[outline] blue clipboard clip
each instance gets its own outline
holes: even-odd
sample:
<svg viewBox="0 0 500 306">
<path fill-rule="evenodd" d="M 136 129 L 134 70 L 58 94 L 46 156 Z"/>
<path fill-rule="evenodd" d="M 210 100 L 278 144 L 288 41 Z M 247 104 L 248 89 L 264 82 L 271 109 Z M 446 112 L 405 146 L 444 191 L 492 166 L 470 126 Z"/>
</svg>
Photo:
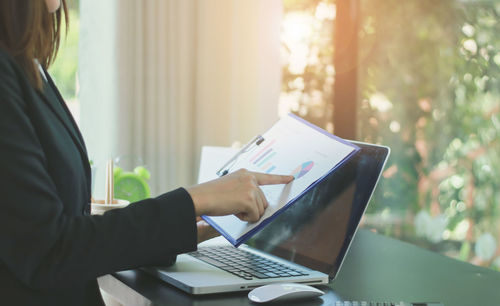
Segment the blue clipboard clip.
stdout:
<svg viewBox="0 0 500 306">
<path fill-rule="evenodd" d="M 265 140 L 263 136 L 259 135 L 258 135 L 254 138 L 248 143 L 240 150 L 227 162 L 215 173 L 220 177 L 223 176 L 229 173 L 231 169 L 236 163 L 236 162 L 241 155 L 251 151 L 261 144 Z"/>
</svg>

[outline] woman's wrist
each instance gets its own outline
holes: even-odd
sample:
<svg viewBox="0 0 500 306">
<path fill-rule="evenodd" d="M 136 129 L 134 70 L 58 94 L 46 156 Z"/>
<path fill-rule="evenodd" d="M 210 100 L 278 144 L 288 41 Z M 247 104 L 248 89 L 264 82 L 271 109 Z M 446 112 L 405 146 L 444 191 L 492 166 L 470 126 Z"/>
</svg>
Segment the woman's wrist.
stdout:
<svg viewBox="0 0 500 306">
<path fill-rule="evenodd" d="M 201 187 L 197 185 L 190 187 L 186 188 L 187 191 L 190 195 L 193 202 L 196 217 L 197 216 L 199 216 L 208 214 L 208 210 L 207 205 L 208 201 L 207 200 L 198 189 Z"/>
</svg>

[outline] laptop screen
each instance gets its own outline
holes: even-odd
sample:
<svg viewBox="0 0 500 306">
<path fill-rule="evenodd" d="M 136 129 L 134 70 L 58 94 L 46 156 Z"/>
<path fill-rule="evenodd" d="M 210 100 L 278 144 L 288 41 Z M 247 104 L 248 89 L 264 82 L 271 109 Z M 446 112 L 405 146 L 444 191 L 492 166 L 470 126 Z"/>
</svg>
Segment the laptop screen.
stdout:
<svg viewBox="0 0 500 306">
<path fill-rule="evenodd" d="M 248 240 L 246 244 L 260 250 L 324 273 L 333 278 L 336 274 L 341 264 L 382 171 L 389 152 L 389 148 L 360 143 L 356 143 L 361 149 L 355 156 L 313 188 L 252 238 Z"/>
</svg>

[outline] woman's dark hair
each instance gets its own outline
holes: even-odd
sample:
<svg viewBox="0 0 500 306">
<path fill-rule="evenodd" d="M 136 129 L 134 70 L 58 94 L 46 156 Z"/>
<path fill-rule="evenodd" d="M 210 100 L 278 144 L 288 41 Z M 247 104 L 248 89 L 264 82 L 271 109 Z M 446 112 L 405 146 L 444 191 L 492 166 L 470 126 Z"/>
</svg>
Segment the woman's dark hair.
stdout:
<svg viewBox="0 0 500 306">
<path fill-rule="evenodd" d="M 46 70 L 54 60 L 58 50 L 61 36 L 61 29 L 62 17 L 65 21 L 67 31 L 68 19 L 66 0 L 61 0 L 61 7 L 54 13 L 49 13 L 46 4 L 44 0 L 0 0 L 0 47 L 12 56 L 24 70 L 33 86 L 40 90 L 42 87 L 42 82 L 39 70 L 33 59 L 37 59 Z"/>
</svg>

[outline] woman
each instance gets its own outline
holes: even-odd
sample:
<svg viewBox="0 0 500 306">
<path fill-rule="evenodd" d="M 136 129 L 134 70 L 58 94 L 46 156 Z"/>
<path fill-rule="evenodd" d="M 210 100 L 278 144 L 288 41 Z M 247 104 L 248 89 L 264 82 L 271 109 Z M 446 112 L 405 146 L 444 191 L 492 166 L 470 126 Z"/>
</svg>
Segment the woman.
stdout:
<svg viewBox="0 0 500 306">
<path fill-rule="evenodd" d="M 62 18 L 67 18 L 65 0 L 5 0 L 0 0 L 0 195 L 0 303 L 23 305 L 103 305 L 96 280 L 98 276 L 117 271 L 149 265 L 164 265 L 172 262 L 176 254 L 195 250 L 198 241 L 210 237 L 213 231 L 204 227 L 197 228 L 196 218 L 202 215 L 217 215 L 236 214 L 241 220 L 256 221 L 261 217 L 268 203 L 258 185 L 289 183 L 294 177 L 270 175 L 240 171 L 210 182 L 185 189 L 180 188 L 157 197 L 132 204 L 123 209 L 111 211 L 101 216 L 89 216 L 90 186 L 90 169 L 83 139 L 46 69 L 51 64 L 58 49 Z"/>
</svg>

